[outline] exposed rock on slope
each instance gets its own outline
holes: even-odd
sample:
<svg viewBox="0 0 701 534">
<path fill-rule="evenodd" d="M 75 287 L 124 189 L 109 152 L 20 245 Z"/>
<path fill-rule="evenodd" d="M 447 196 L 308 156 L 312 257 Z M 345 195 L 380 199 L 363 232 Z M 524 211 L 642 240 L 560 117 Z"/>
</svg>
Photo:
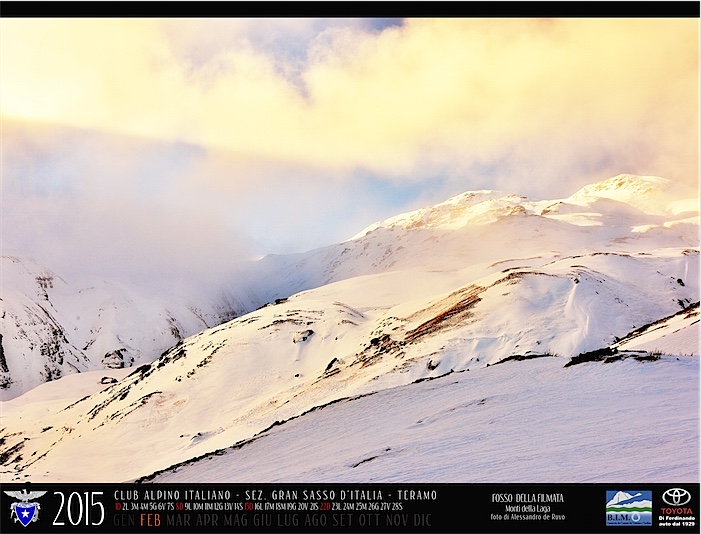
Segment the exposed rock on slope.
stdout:
<svg viewBox="0 0 701 534">
<path fill-rule="evenodd" d="M 146 296 L 133 287 L 101 281 L 88 285 L 69 283 L 48 269 L 27 258 L 4 256 L 2 260 L 2 313 L 0 317 L 0 334 L 2 338 L 2 351 L 0 361 L 0 400 L 11 399 L 45 382 L 58 379 L 68 374 L 103 368 L 119 368 L 150 360 L 183 338 L 231 319 L 261 303 L 253 296 L 236 299 L 226 295 L 204 295 L 198 299 L 179 296 Z"/>
</svg>

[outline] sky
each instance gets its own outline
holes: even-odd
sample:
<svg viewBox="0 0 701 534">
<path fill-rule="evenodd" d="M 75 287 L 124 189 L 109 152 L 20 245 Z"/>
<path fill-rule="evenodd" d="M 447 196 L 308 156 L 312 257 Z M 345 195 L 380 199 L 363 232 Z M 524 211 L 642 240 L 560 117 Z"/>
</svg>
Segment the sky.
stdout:
<svg viewBox="0 0 701 534">
<path fill-rule="evenodd" d="M 236 262 L 268 254 L 300 252 L 348 239 L 377 220 L 444 200 L 469 189 L 494 189 L 540 198 L 563 198 L 586 184 L 623 173 L 661 176 L 699 188 L 699 19 L 540 19 L 536 18 L 466 19 L 118 19 L 4 19 L 0 19 L 0 96 L 2 188 L 2 253 L 30 256 L 67 278 L 92 275 L 122 278 L 139 283 L 167 279 L 177 283 L 228 279 Z"/>
</svg>

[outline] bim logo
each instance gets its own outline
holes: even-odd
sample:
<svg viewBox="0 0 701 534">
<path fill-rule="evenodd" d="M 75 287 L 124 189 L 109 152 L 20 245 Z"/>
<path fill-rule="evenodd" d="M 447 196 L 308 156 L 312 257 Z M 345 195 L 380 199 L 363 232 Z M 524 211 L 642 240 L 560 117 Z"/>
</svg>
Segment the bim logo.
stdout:
<svg viewBox="0 0 701 534">
<path fill-rule="evenodd" d="M 652 491 L 643 490 L 637 491 L 626 490 L 624 491 L 606 491 L 606 526 L 652 526 Z"/>
</svg>

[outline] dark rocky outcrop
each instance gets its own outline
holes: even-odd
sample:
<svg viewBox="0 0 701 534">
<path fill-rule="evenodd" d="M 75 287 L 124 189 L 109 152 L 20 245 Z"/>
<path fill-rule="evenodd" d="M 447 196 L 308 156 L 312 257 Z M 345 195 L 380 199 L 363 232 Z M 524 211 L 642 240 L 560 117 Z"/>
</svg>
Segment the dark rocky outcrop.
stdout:
<svg viewBox="0 0 701 534">
<path fill-rule="evenodd" d="M 133 362 L 124 362 L 127 358 L 127 349 L 121 348 L 106 353 L 102 359 L 102 363 L 104 368 L 113 369 L 120 369 L 131 364 Z"/>
<path fill-rule="evenodd" d="M 293 338 L 293 343 L 300 343 L 304 342 L 308 339 L 314 334 L 313 330 L 308 329 L 303 331 L 302 331 L 295 334 Z"/>
<path fill-rule="evenodd" d="M 603 361 L 612 356 L 618 351 L 609 347 L 603 348 L 588 352 L 585 352 L 571 358 L 571 360 L 563 367 L 568 367 L 586 362 Z"/>
</svg>

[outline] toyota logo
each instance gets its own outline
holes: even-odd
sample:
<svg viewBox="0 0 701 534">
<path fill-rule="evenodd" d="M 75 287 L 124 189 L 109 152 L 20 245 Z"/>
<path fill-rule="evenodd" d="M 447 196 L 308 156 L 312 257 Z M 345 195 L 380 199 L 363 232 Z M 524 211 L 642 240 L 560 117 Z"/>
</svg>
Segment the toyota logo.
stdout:
<svg viewBox="0 0 701 534">
<path fill-rule="evenodd" d="M 680 488 L 672 488 L 663 493 L 662 500 L 669 505 L 674 506 L 679 506 L 683 505 L 687 503 L 691 500 L 691 495 L 687 490 Z"/>
</svg>

